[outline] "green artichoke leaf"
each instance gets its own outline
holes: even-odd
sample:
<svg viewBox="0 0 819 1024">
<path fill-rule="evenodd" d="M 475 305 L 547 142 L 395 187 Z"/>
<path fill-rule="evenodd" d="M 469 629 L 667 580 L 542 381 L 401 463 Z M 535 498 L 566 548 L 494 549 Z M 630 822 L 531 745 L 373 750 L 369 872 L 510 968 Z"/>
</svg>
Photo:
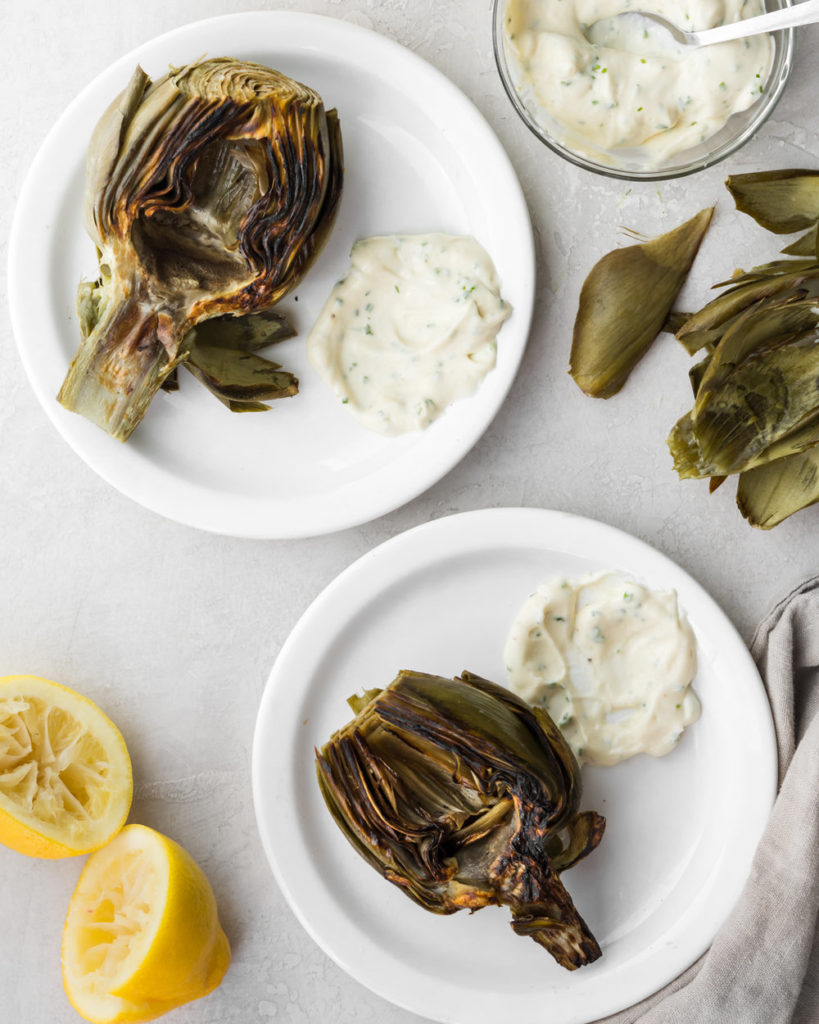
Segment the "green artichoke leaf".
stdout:
<svg viewBox="0 0 819 1024">
<path fill-rule="evenodd" d="M 597 846 L 604 831 L 605 820 L 594 812 L 577 813 L 581 790 L 579 766 L 561 733 L 545 712 L 534 710 L 509 691 L 467 671 L 453 679 L 403 670 L 389 686 L 350 700 L 357 717 L 335 733 L 316 754 L 318 784 L 330 812 L 350 844 L 380 874 L 426 910 L 443 915 L 497 904 L 510 907 L 514 931 L 539 943 L 570 970 L 599 958 L 600 950 L 558 875 Z"/>
<path fill-rule="evenodd" d="M 780 299 L 798 297 L 804 294 L 799 287 L 806 282 L 819 280 L 819 265 L 812 263 L 810 269 L 764 277 L 732 288 L 724 292 L 690 317 L 675 336 L 691 355 L 707 344 L 717 343 L 730 324 L 735 323 L 738 316 L 759 302 L 776 297 Z"/>
<path fill-rule="evenodd" d="M 725 184 L 735 201 L 737 209 L 753 217 L 761 226 L 774 233 L 785 234 L 809 228 L 819 219 L 819 172 L 814 170 L 796 169 L 786 169 L 729 176 Z"/>
<path fill-rule="evenodd" d="M 819 407 L 819 361 L 816 356 L 819 339 L 819 311 L 813 301 L 804 301 L 764 306 L 753 311 L 726 333 L 708 364 L 698 388 L 693 411 L 693 429 L 704 475 L 725 475 L 750 466 L 768 447 L 814 421 Z"/>
<path fill-rule="evenodd" d="M 695 434 L 692 413 L 688 412 L 681 417 L 673 426 L 667 439 L 667 444 L 671 453 L 675 470 L 681 479 L 698 479 L 711 475 L 704 463 Z"/>
<path fill-rule="evenodd" d="M 810 332 L 816 327 L 819 308 L 812 300 L 790 298 L 757 305 L 743 313 L 723 335 L 719 344 L 715 346 L 698 394 L 704 390 L 717 390 L 739 364 L 757 354 L 764 353 L 784 339 Z"/>
<path fill-rule="evenodd" d="M 665 324 L 675 300 L 683 285 L 712 217 L 713 208 L 707 208 L 677 228 L 650 241 L 609 252 L 593 267 L 582 287 L 574 329 L 570 361 L 570 374 L 583 392 L 593 397 L 607 398 L 618 392 Z"/>
<path fill-rule="evenodd" d="M 692 315 L 691 312 L 671 311 L 662 327 L 663 332 L 676 335 Z"/>
<path fill-rule="evenodd" d="M 803 452 L 786 457 L 740 474 L 737 495 L 737 504 L 743 516 L 751 525 L 764 530 L 771 529 L 793 514 L 819 501 L 819 446 L 814 446 Z"/>
<path fill-rule="evenodd" d="M 717 472 L 701 453 L 695 432 L 691 412 L 680 418 L 671 431 L 667 442 L 674 462 L 674 467 L 681 479 L 697 479 L 710 478 L 712 493 L 727 476 Z M 801 453 L 819 443 L 819 407 L 816 412 L 809 415 L 805 422 L 760 448 L 756 454 L 747 458 L 734 472 L 744 472 Z"/>
<path fill-rule="evenodd" d="M 729 279 L 712 285 L 712 289 L 727 287 L 738 287 L 747 283 L 751 283 L 785 274 L 800 273 L 806 271 L 819 270 L 819 266 L 815 254 L 809 253 L 808 258 L 800 259 L 775 260 L 752 268 L 750 271 L 737 273 Z"/>
<path fill-rule="evenodd" d="M 298 381 L 291 373 L 282 370 L 279 365 L 251 352 L 208 345 L 193 347 L 186 361 L 182 364 L 211 391 L 224 399 L 242 402 L 252 401 L 257 402 L 293 396 L 298 392 Z"/>
<path fill-rule="evenodd" d="M 783 254 L 806 257 L 813 257 L 819 260 L 819 225 L 815 225 L 798 239 L 782 250 Z"/>
<path fill-rule="evenodd" d="M 187 348 L 206 346 L 216 346 L 220 348 L 254 352 L 294 337 L 296 332 L 284 314 L 275 310 L 266 310 L 258 313 L 241 316 L 229 315 L 217 317 L 200 322 L 186 336 L 184 344 Z"/>
<path fill-rule="evenodd" d="M 260 412 L 269 411 L 271 407 L 263 403 L 255 401 L 243 401 L 226 399 L 214 392 L 215 396 L 232 412 L 236 413 L 251 412 Z"/>
<path fill-rule="evenodd" d="M 85 224 L 97 247 L 100 267 L 94 326 L 82 339 L 57 399 L 67 408 L 87 417 L 118 439 L 127 440 L 165 379 L 188 355 L 190 329 L 214 317 L 241 317 L 271 308 L 302 279 L 329 236 L 339 205 L 343 180 L 341 133 L 335 111 L 325 112 L 321 97 L 313 90 L 263 65 L 219 57 L 178 68 L 153 84 L 140 68 L 97 125 L 86 165 Z M 87 286 L 81 285 L 80 303 L 88 304 Z"/>
<path fill-rule="evenodd" d="M 691 367 L 688 372 L 690 383 L 695 399 L 703 379 L 713 357 L 714 346 L 708 346 L 707 354 L 698 362 Z"/>
</svg>

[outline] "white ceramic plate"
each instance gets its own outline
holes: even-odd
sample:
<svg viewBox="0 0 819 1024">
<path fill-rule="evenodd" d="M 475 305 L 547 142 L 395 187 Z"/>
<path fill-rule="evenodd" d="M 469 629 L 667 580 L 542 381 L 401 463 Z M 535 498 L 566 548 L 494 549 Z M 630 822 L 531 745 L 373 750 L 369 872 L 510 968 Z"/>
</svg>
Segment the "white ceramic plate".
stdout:
<svg viewBox="0 0 819 1024">
<path fill-rule="evenodd" d="M 503 401 L 516 372 L 528 334 L 534 291 L 534 256 L 531 226 L 519 183 L 501 144 L 469 100 L 443 75 L 397 43 L 350 24 L 312 15 L 282 12 L 256 12 L 218 18 L 183 27 L 137 48 L 100 75 L 68 108 L 45 141 L 22 190 L 10 239 L 9 294 L 13 325 L 23 363 L 40 402 L 63 437 L 94 470 L 126 495 L 169 518 L 216 532 L 262 538 L 307 536 L 345 528 L 378 517 L 415 497 L 449 471 L 481 436 Z M 328 108 L 337 106 L 342 126 L 346 173 L 341 210 L 331 240 L 303 284 L 281 303 L 300 335 L 278 347 L 276 359 L 300 378 L 300 395 L 274 404 L 273 412 L 234 416 L 183 372 L 181 392 L 156 396 L 145 419 L 125 446 L 60 405 L 54 399 L 80 340 L 73 302 L 80 277 L 96 277 L 94 249 L 81 224 L 85 148 L 98 117 L 128 80 L 137 62 L 153 77 L 205 54 L 251 59 L 273 66 L 319 90 Z M 456 403 L 429 430 L 390 440 L 366 430 L 343 408 L 308 365 L 303 340 L 335 281 L 346 272 L 352 242 L 368 234 L 437 231 L 474 235 L 491 254 L 514 312 L 499 335 L 498 364 L 474 396 Z"/>
<path fill-rule="evenodd" d="M 460 1024 L 495 1024 L 502 1019 L 534 1024 L 580 1024 L 616 1011 L 652 993 L 687 967 L 706 949 L 739 896 L 775 796 L 775 743 L 767 699 L 751 657 L 725 614 L 688 574 L 644 543 L 600 523 L 560 513 L 528 509 L 499 509 L 467 513 L 431 522 L 396 537 L 362 557 L 326 588 L 300 620 L 278 656 L 261 703 L 253 748 L 253 792 L 260 833 L 276 878 L 297 915 L 315 940 L 351 975 L 385 998 L 430 1019 Z M 540 947 L 513 934 L 503 907 L 439 918 L 418 907 L 370 868 L 346 842 L 324 805 L 316 783 L 313 750 L 352 717 L 345 698 L 363 688 L 386 685 L 404 667 L 451 676 L 466 668 L 502 683 L 506 680 L 501 650 L 518 608 L 539 583 L 555 574 L 578 574 L 605 568 L 620 569 L 655 588 L 674 588 L 698 638 L 699 670 L 695 685 L 703 706 L 702 716 L 664 760 L 641 755 L 614 768 L 584 768 L 584 806 L 607 816 L 607 830 L 599 848 L 563 879 L 604 952 L 600 961 L 572 973 L 562 970 Z"/>
</svg>

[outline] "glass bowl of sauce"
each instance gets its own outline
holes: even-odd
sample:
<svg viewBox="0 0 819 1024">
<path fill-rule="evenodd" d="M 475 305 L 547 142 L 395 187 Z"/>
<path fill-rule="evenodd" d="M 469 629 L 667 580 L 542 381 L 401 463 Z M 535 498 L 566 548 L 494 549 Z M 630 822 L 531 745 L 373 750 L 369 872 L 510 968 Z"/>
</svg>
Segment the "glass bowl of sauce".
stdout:
<svg viewBox="0 0 819 1024">
<path fill-rule="evenodd" d="M 530 130 L 555 153 L 585 169 L 612 177 L 633 180 L 661 180 L 695 173 L 727 157 L 751 138 L 773 110 L 786 85 L 792 67 L 795 39 L 794 29 L 701 48 L 682 48 L 663 30 L 639 19 L 617 19 L 613 33 L 601 38 L 588 26 L 627 10 L 652 10 L 686 29 L 702 29 L 790 5 L 790 0 L 494 0 L 494 53 L 501 80 L 515 110 Z"/>
</svg>

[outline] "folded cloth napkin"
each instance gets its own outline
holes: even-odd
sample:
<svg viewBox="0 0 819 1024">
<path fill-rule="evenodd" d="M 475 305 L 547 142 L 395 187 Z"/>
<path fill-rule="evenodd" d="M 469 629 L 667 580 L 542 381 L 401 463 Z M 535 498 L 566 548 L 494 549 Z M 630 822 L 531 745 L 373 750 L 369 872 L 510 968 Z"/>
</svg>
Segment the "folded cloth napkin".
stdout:
<svg viewBox="0 0 819 1024">
<path fill-rule="evenodd" d="M 608 1024 L 819 1024 L 819 765 L 819 575 L 802 584 L 776 605 L 757 630 L 750 648 L 767 688 L 773 715 L 779 754 L 779 793 L 754 859 L 751 873 L 739 901 L 706 954 L 673 982 L 641 1003 L 605 1019 Z"/>
</svg>

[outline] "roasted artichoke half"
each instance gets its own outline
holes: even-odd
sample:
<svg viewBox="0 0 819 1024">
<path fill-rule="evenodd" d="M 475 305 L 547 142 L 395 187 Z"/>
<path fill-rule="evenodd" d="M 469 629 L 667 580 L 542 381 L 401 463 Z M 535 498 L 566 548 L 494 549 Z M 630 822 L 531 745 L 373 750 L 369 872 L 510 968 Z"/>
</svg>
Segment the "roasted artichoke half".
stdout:
<svg viewBox="0 0 819 1024">
<path fill-rule="evenodd" d="M 101 277 L 91 288 L 85 283 L 80 290 L 82 340 L 57 398 L 65 407 L 87 417 L 118 439 L 127 440 L 165 379 L 189 356 L 188 335 L 199 322 L 223 315 L 242 316 L 269 308 L 298 283 L 329 235 L 341 196 L 343 173 L 341 134 L 335 111 L 326 112 L 317 92 L 266 66 L 219 57 L 177 68 L 155 83 L 139 68 L 96 126 L 86 164 L 85 225 L 97 247 Z M 285 382 L 274 381 L 271 391 L 291 394 Z"/>
<path fill-rule="evenodd" d="M 318 783 L 331 814 L 350 843 L 376 870 L 428 911 L 444 914 L 502 904 L 512 909 L 512 929 L 537 941 L 564 967 L 572 970 L 597 959 L 602 952 L 558 876 L 595 848 L 602 836 L 606 820 L 594 812 L 577 813 L 581 792 L 580 769 L 565 739 L 545 711 L 531 707 L 506 689 L 466 671 L 454 679 L 403 670 L 389 686 L 349 699 L 356 717 L 316 752 Z"/>
</svg>

